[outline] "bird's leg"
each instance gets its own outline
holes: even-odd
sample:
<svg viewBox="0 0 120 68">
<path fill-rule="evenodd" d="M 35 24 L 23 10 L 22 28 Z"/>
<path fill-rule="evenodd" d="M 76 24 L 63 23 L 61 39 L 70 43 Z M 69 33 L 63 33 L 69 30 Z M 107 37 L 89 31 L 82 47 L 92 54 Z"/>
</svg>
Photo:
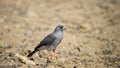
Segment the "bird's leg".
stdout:
<svg viewBox="0 0 120 68">
<path fill-rule="evenodd" d="M 52 57 L 57 57 L 57 55 L 52 51 L 50 51 Z"/>
</svg>

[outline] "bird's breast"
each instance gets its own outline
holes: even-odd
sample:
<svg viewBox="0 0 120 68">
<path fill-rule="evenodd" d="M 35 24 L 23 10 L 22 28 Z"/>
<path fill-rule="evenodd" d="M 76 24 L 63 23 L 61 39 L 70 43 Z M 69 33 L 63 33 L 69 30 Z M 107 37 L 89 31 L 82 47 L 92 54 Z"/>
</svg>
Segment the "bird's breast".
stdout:
<svg viewBox="0 0 120 68">
<path fill-rule="evenodd" d="M 56 42 L 55 46 L 56 45 L 59 44 L 63 38 L 63 33 L 61 32 L 57 32 L 57 34 L 56 32 L 54 36 L 56 37 L 55 43 Z"/>
<path fill-rule="evenodd" d="M 56 33 L 55 34 L 56 39 L 61 40 L 63 38 L 63 34 L 62 31 L 60 31 Z"/>
</svg>

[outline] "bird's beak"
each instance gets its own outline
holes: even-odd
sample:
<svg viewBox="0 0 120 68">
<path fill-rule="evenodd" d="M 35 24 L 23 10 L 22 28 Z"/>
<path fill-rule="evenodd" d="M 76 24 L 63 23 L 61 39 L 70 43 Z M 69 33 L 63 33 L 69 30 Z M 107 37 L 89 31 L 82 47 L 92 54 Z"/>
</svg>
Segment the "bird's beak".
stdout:
<svg viewBox="0 0 120 68">
<path fill-rule="evenodd" d="M 65 26 L 62 30 L 66 30 Z"/>
</svg>

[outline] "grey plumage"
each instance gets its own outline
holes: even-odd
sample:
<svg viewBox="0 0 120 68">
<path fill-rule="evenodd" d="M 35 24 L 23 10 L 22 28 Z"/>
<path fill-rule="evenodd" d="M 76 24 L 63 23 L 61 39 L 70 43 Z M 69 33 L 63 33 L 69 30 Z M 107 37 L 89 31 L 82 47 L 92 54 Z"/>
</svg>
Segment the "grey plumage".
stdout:
<svg viewBox="0 0 120 68">
<path fill-rule="evenodd" d="M 63 25 L 59 25 L 55 28 L 54 32 L 45 37 L 40 43 L 34 50 L 34 51 L 30 53 L 27 57 L 30 57 L 31 56 L 38 51 L 46 49 L 49 51 L 51 51 L 55 52 L 55 50 L 58 44 L 62 41 L 63 37 L 63 32 L 64 26 Z"/>
</svg>

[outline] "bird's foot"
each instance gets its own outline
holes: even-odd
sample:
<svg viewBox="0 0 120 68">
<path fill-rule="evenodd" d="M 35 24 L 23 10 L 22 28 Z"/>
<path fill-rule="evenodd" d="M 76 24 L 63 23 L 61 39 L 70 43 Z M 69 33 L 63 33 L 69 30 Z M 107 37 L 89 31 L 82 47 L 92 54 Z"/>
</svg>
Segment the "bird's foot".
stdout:
<svg viewBox="0 0 120 68">
<path fill-rule="evenodd" d="M 51 56 L 54 57 L 58 58 L 57 57 L 57 53 L 56 55 L 54 52 L 51 52 Z"/>
</svg>

